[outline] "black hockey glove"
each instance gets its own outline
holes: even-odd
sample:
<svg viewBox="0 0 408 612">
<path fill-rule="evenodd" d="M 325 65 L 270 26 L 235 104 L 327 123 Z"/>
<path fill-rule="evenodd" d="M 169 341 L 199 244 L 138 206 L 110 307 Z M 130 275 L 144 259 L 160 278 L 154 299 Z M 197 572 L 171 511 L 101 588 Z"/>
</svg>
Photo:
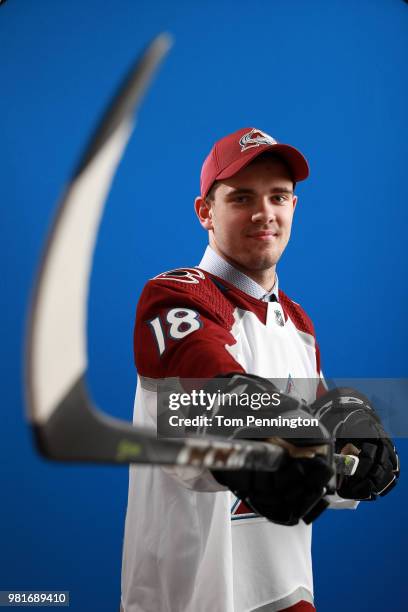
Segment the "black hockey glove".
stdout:
<svg viewBox="0 0 408 612">
<path fill-rule="evenodd" d="M 326 429 L 320 426 L 294 429 L 286 428 L 286 434 L 292 434 L 291 437 L 278 441 L 288 450 L 276 472 L 249 471 L 245 470 L 234 471 L 216 470 L 212 472 L 217 481 L 227 487 L 250 508 L 258 514 L 275 523 L 289 526 L 297 524 L 301 518 L 310 513 L 311 509 L 320 501 L 327 490 L 327 486 L 333 475 L 332 462 L 332 447 Z M 257 410 L 257 416 L 296 418 L 306 418 L 310 420 L 311 415 L 307 407 L 293 398 L 279 392 L 277 388 L 266 379 L 250 375 L 235 374 L 231 376 L 227 386 L 223 386 L 223 393 L 244 393 L 253 397 L 257 394 L 279 394 L 281 400 L 279 406 L 267 408 L 263 407 Z M 277 437 L 282 438 L 283 428 L 262 429 L 250 427 L 240 428 L 235 431 L 230 431 L 228 436 L 251 439 L 255 437 L 278 442 Z M 218 414 L 223 411 L 223 407 L 217 406 Z M 292 437 L 294 430 L 299 438 Z M 234 414 L 241 413 L 238 409 Z"/>
<path fill-rule="evenodd" d="M 358 455 L 359 463 L 356 473 L 350 477 L 343 476 L 338 480 L 337 491 L 340 496 L 347 499 L 373 501 L 379 496 L 383 496 L 389 493 L 396 484 L 399 474 L 399 460 L 395 447 L 384 429 L 380 419 L 371 405 L 367 397 L 354 389 L 346 388 L 338 388 L 330 391 L 314 402 L 311 407 L 312 412 L 329 431 L 335 439 L 335 451 Z"/>
</svg>

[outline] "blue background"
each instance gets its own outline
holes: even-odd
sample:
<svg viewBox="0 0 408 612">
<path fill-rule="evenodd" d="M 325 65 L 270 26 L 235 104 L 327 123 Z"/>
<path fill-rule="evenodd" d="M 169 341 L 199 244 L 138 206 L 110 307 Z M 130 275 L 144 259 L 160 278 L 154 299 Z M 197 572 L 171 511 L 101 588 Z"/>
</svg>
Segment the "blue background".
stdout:
<svg viewBox="0 0 408 612">
<path fill-rule="evenodd" d="M 64 466 L 45 462 L 34 453 L 24 416 L 23 383 L 23 350 L 26 312 L 34 272 L 55 206 L 100 115 L 135 56 L 157 32 L 172 32 L 176 44 L 145 99 L 134 135 L 116 177 L 101 228 L 92 277 L 89 310 L 90 385 L 97 402 L 113 415 L 131 419 L 135 379 L 132 357 L 132 332 L 135 307 L 145 280 L 166 269 L 198 263 L 207 239 L 193 215 L 192 202 L 198 192 L 201 163 L 215 139 L 244 126 L 255 126 L 303 150 L 311 165 L 311 178 L 298 188 L 299 199 L 291 242 L 279 267 L 280 286 L 310 313 L 316 326 L 327 376 L 407 377 L 407 341 L 406 206 L 408 7 L 402 0 L 310 1 L 296 0 L 173 2 L 71 0 L 67 2 L 9 0 L 0 6 L 1 74 L 0 117 L 1 142 L 0 153 L 2 356 L 0 555 L 0 589 L 52 589 L 71 590 L 71 610 L 118 610 L 122 532 L 127 492 L 127 468 Z M 405 610 L 405 583 L 401 576 L 407 563 L 406 507 L 408 492 L 404 472 L 396 492 L 378 503 L 362 505 L 357 512 L 327 512 L 316 524 L 314 542 L 316 597 L 319 612 Z M 407 441 L 398 442 L 403 462 L 408 459 Z"/>
</svg>

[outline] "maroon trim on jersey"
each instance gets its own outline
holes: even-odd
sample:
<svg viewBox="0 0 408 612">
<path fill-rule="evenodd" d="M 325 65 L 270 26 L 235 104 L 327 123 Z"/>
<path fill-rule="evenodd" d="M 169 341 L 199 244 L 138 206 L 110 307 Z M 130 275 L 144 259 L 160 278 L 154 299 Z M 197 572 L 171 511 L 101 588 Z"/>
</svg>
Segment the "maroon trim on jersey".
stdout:
<svg viewBox="0 0 408 612">
<path fill-rule="evenodd" d="M 327 393 L 327 389 L 322 382 L 319 382 L 316 393 L 316 399 L 318 399 L 320 398 Z"/>
<path fill-rule="evenodd" d="M 279 290 L 279 300 L 284 311 L 286 321 L 289 317 L 299 331 L 309 334 L 315 338 L 315 333 L 313 324 L 310 318 L 299 304 L 292 301 L 283 291 Z"/>
<path fill-rule="evenodd" d="M 316 612 L 316 608 L 311 603 L 304 600 L 301 601 L 291 606 L 283 609 L 278 612 Z"/>
<path fill-rule="evenodd" d="M 317 370 L 320 376 L 321 372 L 321 365 L 320 350 L 319 346 L 317 343 L 316 339 L 315 338 L 316 344 L 316 358 Z M 324 387 L 323 383 L 319 383 L 320 386 L 320 384 Z"/>
</svg>

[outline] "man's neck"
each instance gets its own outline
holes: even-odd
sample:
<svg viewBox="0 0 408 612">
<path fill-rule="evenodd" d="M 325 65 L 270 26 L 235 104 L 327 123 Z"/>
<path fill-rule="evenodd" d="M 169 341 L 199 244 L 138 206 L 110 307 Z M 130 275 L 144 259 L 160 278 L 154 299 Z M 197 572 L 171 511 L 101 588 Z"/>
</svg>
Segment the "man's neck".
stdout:
<svg viewBox="0 0 408 612">
<path fill-rule="evenodd" d="M 235 268 L 250 278 L 263 288 L 268 294 L 274 286 L 276 278 L 276 266 L 263 270 L 250 270 L 240 265 L 239 263 L 225 255 L 224 253 L 220 252 L 216 245 L 210 244 L 211 248 L 221 257 Z"/>
<path fill-rule="evenodd" d="M 227 260 L 232 265 L 247 276 L 253 280 L 264 289 L 268 293 L 273 289 L 275 282 L 276 275 L 275 274 L 275 267 L 273 269 L 255 271 L 246 269 L 238 264 L 232 260 Z"/>
</svg>

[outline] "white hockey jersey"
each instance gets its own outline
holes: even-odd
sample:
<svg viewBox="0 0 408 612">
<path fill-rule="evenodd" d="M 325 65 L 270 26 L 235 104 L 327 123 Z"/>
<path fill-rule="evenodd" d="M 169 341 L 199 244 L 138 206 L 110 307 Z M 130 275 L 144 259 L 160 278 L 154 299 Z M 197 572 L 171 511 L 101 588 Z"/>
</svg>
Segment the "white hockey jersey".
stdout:
<svg viewBox="0 0 408 612">
<path fill-rule="evenodd" d="M 210 472 L 190 469 L 167 469 L 135 466 L 131 468 L 123 554 L 122 605 L 124 612 L 266 612 L 285 609 L 301 601 L 305 602 L 301 610 L 313 610 L 313 588 L 311 554 L 311 528 L 302 522 L 292 527 L 278 526 L 254 514 L 215 480 Z M 310 402 L 315 398 L 320 379 L 320 358 L 312 323 L 301 307 L 279 290 L 279 301 L 261 301 L 225 279 L 198 268 L 187 268 L 162 274 L 147 283 L 139 302 L 135 328 L 135 360 L 138 371 L 138 383 L 135 403 L 134 422 L 141 426 L 156 427 L 156 386 L 159 379 L 175 376 L 186 378 L 210 377 L 231 372 L 246 372 L 264 377 L 286 379 L 289 386 L 298 379 L 308 380 L 307 398 L 302 388 L 302 397 Z"/>
</svg>

